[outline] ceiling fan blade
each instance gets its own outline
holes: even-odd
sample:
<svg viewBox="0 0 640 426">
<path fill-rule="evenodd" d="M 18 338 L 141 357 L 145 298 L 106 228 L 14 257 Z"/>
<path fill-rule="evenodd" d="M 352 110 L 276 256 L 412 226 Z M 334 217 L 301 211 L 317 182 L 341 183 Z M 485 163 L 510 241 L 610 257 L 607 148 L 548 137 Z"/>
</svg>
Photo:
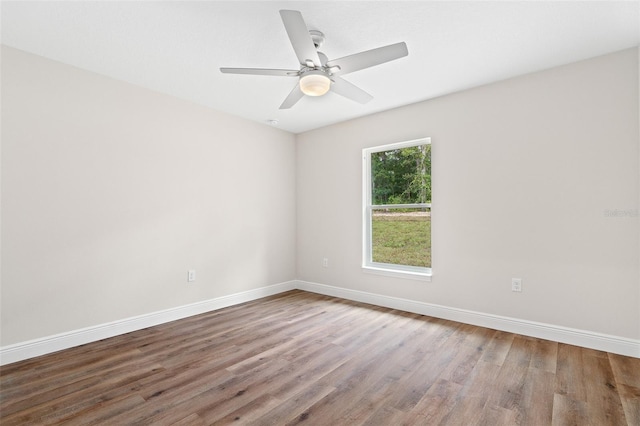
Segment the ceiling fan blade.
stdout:
<svg viewBox="0 0 640 426">
<path fill-rule="evenodd" d="M 308 29 L 300 12 L 292 10 L 280 10 L 281 17 L 290 40 L 300 64 L 305 65 L 311 60 L 316 67 L 322 67 L 317 51 L 309 33 Z"/>
<path fill-rule="evenodd" d="M 406 43 L 402 42 L 374 49 L 326 62 L 328 67 L 339 67 L 339 69 L 331 73 L 335 75 L 342 75 L 391 61 L 408 55 Z"/>
<path fill-rule="evenodd" d="M 336 93 L 347 98 L 363 104 L 368 102 L 373 99 L 373 96 L 349 82 L 337 76 L 333 76 L 333 83 L 331 87 L 331 90 Z"/>
<path fill-rule="evenodd" d="M 279 76 L 290 76 L 295 77 L 299 76 L 299 71 L 297 70 L 267 69 L 255 68 L 220 68 L 221 73 L 240 74 L 260 75 Z"/>
<path fill-rule="evenodd" d="M 304 95 L 300 88 L 299 84 L 296 84 L 290 93 L 278 109 L 289 109 L 299 101 Z"/>
</svg>

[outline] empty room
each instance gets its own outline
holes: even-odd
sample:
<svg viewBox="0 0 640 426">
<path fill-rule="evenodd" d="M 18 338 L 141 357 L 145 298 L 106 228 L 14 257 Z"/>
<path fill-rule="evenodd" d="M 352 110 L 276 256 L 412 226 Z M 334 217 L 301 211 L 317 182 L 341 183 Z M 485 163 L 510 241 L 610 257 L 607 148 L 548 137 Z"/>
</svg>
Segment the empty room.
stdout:
<svg viewBox="0 0 640 426">
<path fill-rule="evenodd" d="M 640 1 L 295 1 L 1 1 L 0 278 L 0 424 L 5 425 L 288 425 L 640 425 Z"/>
</svg>

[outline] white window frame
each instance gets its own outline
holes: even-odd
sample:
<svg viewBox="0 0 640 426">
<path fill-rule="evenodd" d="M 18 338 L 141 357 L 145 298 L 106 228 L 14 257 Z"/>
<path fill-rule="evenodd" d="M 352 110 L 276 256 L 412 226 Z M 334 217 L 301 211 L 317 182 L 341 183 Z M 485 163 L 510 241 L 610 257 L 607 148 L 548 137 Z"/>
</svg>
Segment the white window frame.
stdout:
<svg viewBox="0 0 640 426">
<path fill-rule="evenodd" d="M 432 273 L 432 268 L 419 267 L 415 266 L 391 264 L 373 262 L 372 257 L 372 211 L 376 209 L 387 208 L 427 208 L 431 209 L 431 203 L 400 204 L 386 205 L 372 205 L 372 184 L 371 161 L 371 154 L 379 152 L 412 147 L 420 145 L 431 144 L 431 138 L 424 138 L 407 141 L 368 148 L 363 149 L 362 153 L 363 167 L 363 227 L 362 266 L 363 272 L 396 277 L 431 281 Z"/>
</svg>

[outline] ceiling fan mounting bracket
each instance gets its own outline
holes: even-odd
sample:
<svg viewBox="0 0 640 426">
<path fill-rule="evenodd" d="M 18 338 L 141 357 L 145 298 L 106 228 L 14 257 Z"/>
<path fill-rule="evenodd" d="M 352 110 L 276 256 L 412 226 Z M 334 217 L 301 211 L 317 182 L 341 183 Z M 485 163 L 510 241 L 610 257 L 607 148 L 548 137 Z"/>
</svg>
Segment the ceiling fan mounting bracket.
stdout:
<svg viewBox="0 0 640 426">
<path fill-rule="evenodd" d="M 315 30 L 309 30 L 309 33 L 316 49 L 317 49 L 322 46 L 325 40 L 325 36 L 324 35 L 321 31 Z"/>
</svg>

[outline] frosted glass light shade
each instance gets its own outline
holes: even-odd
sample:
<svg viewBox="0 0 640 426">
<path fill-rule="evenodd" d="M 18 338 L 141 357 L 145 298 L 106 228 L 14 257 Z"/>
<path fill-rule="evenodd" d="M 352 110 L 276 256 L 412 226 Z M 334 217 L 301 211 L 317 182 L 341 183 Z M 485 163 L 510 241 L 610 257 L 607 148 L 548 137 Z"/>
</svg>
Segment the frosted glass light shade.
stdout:
<svg viewBox="0 0 640 426">
<path fill-rule="evenodd" d="M 325 74 L 320 71 L 310 71 L 301 77 L 299 82 L 301 91 L 306 95 L 311 96 L 321 96 L 327 93 L 330 89 L 331 81 Z"/>
</svg>

